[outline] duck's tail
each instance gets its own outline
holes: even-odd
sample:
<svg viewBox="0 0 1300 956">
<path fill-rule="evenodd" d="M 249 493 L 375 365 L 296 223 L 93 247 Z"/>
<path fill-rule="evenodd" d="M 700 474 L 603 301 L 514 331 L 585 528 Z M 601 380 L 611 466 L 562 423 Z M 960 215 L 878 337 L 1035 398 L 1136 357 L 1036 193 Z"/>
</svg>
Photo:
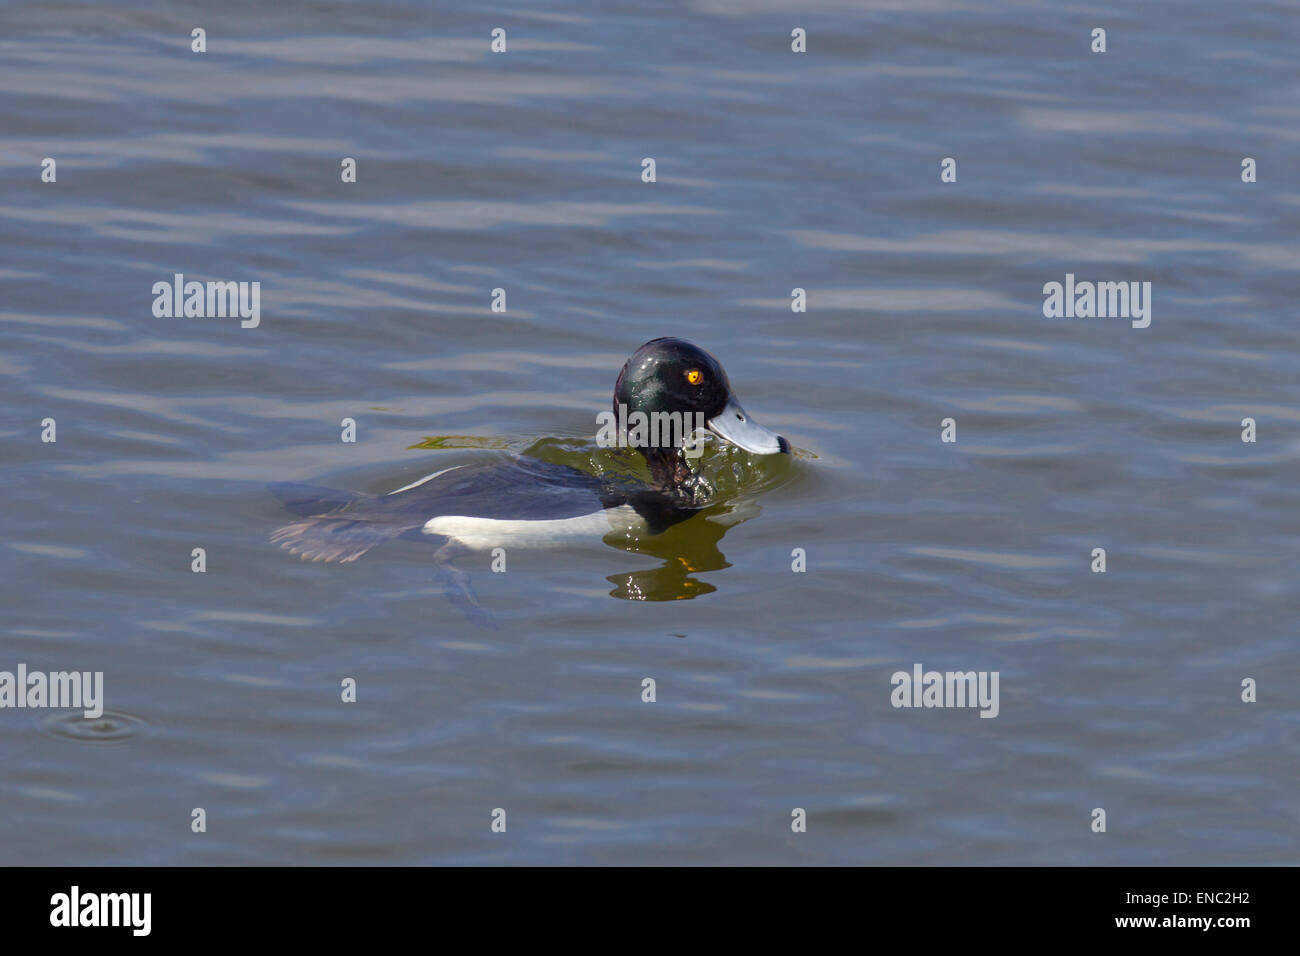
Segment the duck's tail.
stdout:
<svg viewBox="0 0 1300 956">
<path fill-rule="evenodd" d="M 282 527 L 272 533 L 269 540 L 291 553 L 310 561 L 348 563 L 356 560 L 377 545 L 399 536 L 410 527 L 409 523 L 397 522 L 381 510 L 365 508 L 367 502 L 379 500 L 374 496 L 297 484 L 273 484 L 270 489 L 292 513 L 310 516 Z"/>
</svg>

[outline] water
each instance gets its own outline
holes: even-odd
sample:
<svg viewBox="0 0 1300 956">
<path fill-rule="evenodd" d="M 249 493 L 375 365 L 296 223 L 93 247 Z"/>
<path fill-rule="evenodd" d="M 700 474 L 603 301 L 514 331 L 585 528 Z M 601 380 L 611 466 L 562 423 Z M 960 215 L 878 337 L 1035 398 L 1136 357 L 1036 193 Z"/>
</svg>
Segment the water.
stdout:
<svg viewBox="0 0 1300 956">
<path fill-rule="evenodd" d="M 28 0 L 7 4 L 1 45 L 0 238 L 4 668 L 103 670 L 107 712 L 94 722 L 65 711 L 0 710 L 0 862 L 102 864 L 447 863 L 1295 864 L 1300 858 L 1296 788 L 1300 397 L 1295 329 L 1300 104 L 1293 3 L 1146 3 L 1117 6 L 872 2 L 613 4 L 518 5 L 229 3 L 199 17 L 161 1 L 113 5 Z M 301 563 L 267 543 L 286 516 L 265 486 L 279 480 L 381 492 L 498 448 L 579 455 L 627 354 L 658 334 L 689 337 L 720 357 L 747 409 L 800 449 L 787 474 L 722 476 L 735 523 L 690 522 L 657 541 L 510 553 L 507 574 L 472 568 L 495 632 L 455 613 L 434 578 L 428 547 L 400 541 L 347 566 Z M 892 708 L 890 674 L 913 667 L 1000 673 L 1000 714 Z M 154 318 L 151 287 L 178 272 L 204 280 L 261 281 L 261 321 Z M 1065 278 L 1152 282 L 1152 321 L 1044 318 L 1042 286 Z M 1108 53 L 1088 52 L 1092 27 L 1108 28 Z M 808 29 L 808 54 L 790 53 L 792 27 Z M 192 27 L 207 29 L 208 53 L 189 52 Z M 495 26 L 507 28 L 507 54 L 487 51 Z M 958 159 L 957 183 L 938 181 L 943 157 Z M 342 157 L 357 158 L 358 182 L 340 183 Z M 790 312 L 792 288 L 808 290 L 808 313 Z M 1258 183 L 1240 182 L 1244 156 L 1258 160 Z M 344 417 L 359 423 L 355 445 L 338 440 Z M 1094 547 L 1107 549 L 1107 573 L 1089 572 Z M 45 417 L 57 419 L 57 444 L 38 440 Z M 207 573 L 190 573 L 193 548 L 207 549 Z M 1245 677 L 1258 680 L 1258 704 L 1239 699 Z M 57 183 L 39 181 L 45 156 L 57 159 Z M 790 832 L 794 807 L 808 811 L 807 833 Z M 1107 833 L 1089 831 L 1094 807 L 1107 810 Z M 657 183 L 640 181 L 642 158 L 657 160 Z M 496 807 L 508 811 L 506 834 L 488 830 Z M 358 682 L 357 703 L 339 701 L 345 677 Z M 1240 441 L 1244 417 L 1257 420 L 1258 442 Z M 191 833 L 193 808 L 206 810 L 207 833 Z"/>
</svg>

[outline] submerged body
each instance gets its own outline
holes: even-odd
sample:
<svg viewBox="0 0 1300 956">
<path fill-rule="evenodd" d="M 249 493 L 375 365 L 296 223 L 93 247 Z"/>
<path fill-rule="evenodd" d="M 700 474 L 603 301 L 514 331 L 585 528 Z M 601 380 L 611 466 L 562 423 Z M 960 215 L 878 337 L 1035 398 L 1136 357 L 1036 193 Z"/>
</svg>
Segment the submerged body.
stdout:
<svg viewBox="0 0 1300 956">
<path fill-rule="evenodd" d="M 368 495 L 293 485 L 272 486 L 290 509 L 308 516 L 273 533 L 272 541 L 307 560 L 352 562 L 382 542 L 417 531 L 475 551 L 499 547 L 544 547 L 579 537 L 600 538 L 612 532 L 638 536 L 656 534 L 692 515 L 696 508 L 654 488 L 592 476 L 574 468 L 525 457 L 513 457 L 502 461 L 461 465 L 439 471 L 385 495 Z"/>
</svg>

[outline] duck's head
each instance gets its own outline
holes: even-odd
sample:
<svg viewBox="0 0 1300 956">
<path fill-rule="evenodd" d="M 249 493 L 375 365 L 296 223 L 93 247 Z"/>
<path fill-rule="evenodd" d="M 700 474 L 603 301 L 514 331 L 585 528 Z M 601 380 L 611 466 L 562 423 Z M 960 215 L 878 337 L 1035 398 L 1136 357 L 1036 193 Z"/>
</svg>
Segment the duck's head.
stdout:
<svg viewBox="0 0 1300 956">
<path fill-rule="evenodd" d="M 790 453 L 788 441 L 755 422 L 741 407 L 719 362 L 708 352 L 683 339 L 664 337 L 645 342 L 624 364 L 614 390 L 614 414 L 622 422 L 624 414 L 631 425 L 634 412 L 640 412 L 651 425 L 639 436 L 629 427 L 628 442 L 646 457 L 656 482 L 667 487 L 679 485 L 690 473 L 685 460 L 690 446 L 688 439 L 698 424 L 726 441 L 752 453 L 764 455 Z M 682 429 L 656 427 L 673 421 L 665 416 L 677 415 L 687 425 Z"/>
</svg>

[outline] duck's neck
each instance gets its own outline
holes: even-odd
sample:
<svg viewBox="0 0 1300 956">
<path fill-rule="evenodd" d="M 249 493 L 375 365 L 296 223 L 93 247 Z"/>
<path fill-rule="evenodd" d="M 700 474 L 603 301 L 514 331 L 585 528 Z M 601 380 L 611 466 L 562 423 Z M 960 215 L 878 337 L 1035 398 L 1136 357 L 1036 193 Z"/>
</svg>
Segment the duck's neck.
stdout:
<svg viewBox="0 0 1300 956">
<path fill-rule="evenodd" d="M 688 495 L 686 483 L 692 474 L 681 448 L 670 448 L 642 449 L 648 465 L 654 487 L 659 490 L 676 495 Z"/>
</svg>

